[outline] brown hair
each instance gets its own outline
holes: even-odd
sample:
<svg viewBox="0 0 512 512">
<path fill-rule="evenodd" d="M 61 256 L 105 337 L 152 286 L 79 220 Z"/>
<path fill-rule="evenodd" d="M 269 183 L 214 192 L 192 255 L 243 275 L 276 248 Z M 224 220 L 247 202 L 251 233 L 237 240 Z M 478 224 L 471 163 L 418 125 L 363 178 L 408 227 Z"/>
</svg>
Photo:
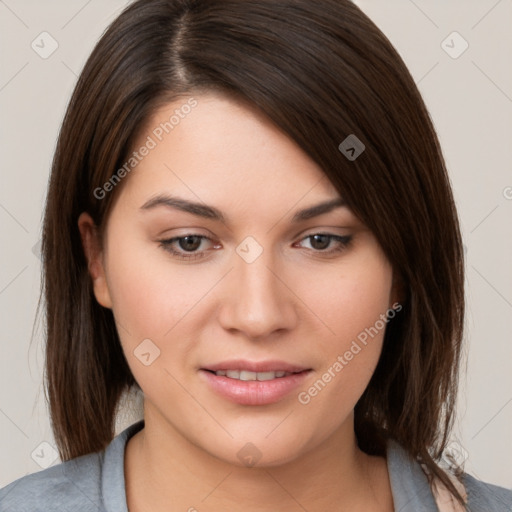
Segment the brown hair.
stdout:
<svg viewBox="0 0 512 512">
<path fill-rule="evenodd" d="M 216 89 L 256 106 L 319 165 L 356 215 L 372 230 L 404 285 L 403 309 L 387 326 L 381 358 L 370 383 L 354 409 L 356 434 L 361 449 L 371 454 L 385 454 L 386 439 L 393 438 L 422 462 L 460 499 L 458 493 L 437 463 L 446 444 L 454 411 L 464 315 L 463 258 L 460 230 L 449 181 L 437 136 L 417 87 L 397 51 L 368 17 L 348 0 L 138 0 L 127 8 L 110 26 L 93 51 L 82 71 L 65 116 L 54 157 L 44 220 L 43 251 L 47 336 L 45 376 L 53 430 L 62 460 L 101 450 L 113 439 L 116 409 L 123 392 L 137 385 L 124 357 L 111 311 L 96 303 L 77 226 L 78 215 L 87 210 L 100 228 L 104 224 L 117 189 L 100 200 L 94 194 L 126 161 L 136 136 L 158 106 L 187 94 Z M 337 147 L 349 134 L 355 134 L 367 148 L 356 160 L 350 162 Z"/>
</svg>

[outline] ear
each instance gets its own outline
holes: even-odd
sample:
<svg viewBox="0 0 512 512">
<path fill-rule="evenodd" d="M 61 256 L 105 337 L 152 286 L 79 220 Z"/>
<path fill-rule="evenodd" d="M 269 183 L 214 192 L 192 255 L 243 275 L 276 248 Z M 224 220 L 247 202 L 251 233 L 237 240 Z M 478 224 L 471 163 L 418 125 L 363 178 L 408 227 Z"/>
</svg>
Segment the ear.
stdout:
<svg viewBox="0 0 512 512">
<path fill-rule="evenodd" d="M 103 257 L 103 252 L 102 243 L 99 237 L 97 228 L 91 216 L 87 213 L 83 211 L 78 220 L 78 225 L 81 237 L 83 250 L 88 264 L 88 270 L 92 280 L 95 297 L 99 304 L 107 308 L 112 308 L 112 303 L 106 279 L 105 268 Z"/>
</svg>

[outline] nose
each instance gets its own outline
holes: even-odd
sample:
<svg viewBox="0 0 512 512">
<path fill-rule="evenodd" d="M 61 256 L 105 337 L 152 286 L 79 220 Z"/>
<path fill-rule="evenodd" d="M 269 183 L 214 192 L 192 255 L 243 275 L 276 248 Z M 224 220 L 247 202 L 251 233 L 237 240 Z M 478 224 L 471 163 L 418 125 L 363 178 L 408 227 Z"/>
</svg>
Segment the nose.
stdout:
<svg viewBox="0 0 512 512">
<path fill-rule="evenodd" d="M 296 326 L 298 318 L 293 294 L 285 277 L 280 274 L 272 263 L 271 258 L 266 255 L 266 250 L 255 261 L 248 263 L 238 256 L 234 254 L 234 269 L 228 274 L 218 318 L 223 328 L 232 332 L 239 332 L 251 339 L 263 339 L 276 332 L 290 330 Z"/>
</svg>

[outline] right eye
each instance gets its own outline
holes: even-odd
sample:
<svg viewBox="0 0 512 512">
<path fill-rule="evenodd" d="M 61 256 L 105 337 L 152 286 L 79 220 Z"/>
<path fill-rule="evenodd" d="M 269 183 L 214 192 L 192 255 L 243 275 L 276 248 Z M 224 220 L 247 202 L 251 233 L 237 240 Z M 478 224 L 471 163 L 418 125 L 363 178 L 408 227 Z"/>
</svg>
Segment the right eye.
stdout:
<svg viewBox="0 0 512 512">
<path fill-rule="evenodd" d="M 206 248 L 199 252 L 198 250 L 202 245 L 206 241 L 212 242 L 212 240 L 204 235 L 192 234 L 188 234 L 180 237 L 174 237 L 170 239 L 160 240 L 160 245 L 173 256 L 179 259 L 188 260 L 197 260 L 206 257 Z M 219 243 L 213 248 L 220 248 Z"/>
</svg>

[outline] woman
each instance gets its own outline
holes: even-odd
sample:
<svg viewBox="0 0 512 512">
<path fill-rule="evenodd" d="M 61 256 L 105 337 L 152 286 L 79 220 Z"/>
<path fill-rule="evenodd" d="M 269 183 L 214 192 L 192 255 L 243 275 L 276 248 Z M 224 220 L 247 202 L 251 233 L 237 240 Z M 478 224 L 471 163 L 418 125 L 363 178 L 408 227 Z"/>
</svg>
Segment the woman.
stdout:
<svg viewBox="0 0 512 512">
<path fill-rule="evenodd" d="M 376 510 L 511 510 L 512 493 L 443 467 L 441 457 L 449 435 L 455 403 L 464 310 L 462 243 L 453 198 L 438 140 L 414 81 L 388 40 L 354 4 L 340 0 L 305 1 L 149 0 L 133 2 L 112 24 L 94 50 L 81 75 L 64 120 L 54 160 L 45 215 L 43 245 L 47 332 L 47 388 L 53 429 L 63 463 L 10 484 L 0 492 L 1 510 L 72 509 L 117 511 L 162 510 Z M 113 439 L 117 408 L 124 391 L 136 388 L 144 393 L 144 418 Z"/>
</svg>

